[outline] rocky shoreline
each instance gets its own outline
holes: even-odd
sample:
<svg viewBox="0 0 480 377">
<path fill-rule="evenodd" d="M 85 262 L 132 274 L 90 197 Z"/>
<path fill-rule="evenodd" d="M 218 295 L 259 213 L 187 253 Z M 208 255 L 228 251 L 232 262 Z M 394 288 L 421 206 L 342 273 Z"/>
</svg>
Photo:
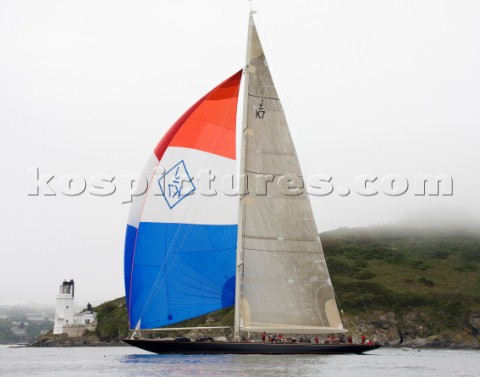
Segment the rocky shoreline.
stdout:
<svg viewBox="0 0 480 377">
<path fill-rule="evenodd" d="M 343 318 L 344 325 L 352 336 L 359 338 L 362 334 L 366 334 L 386 346 L 397 347 L 437 348 L 456 349 L 480 349 L 480 311 L 472 311 L 462 319 L 457 320 L 463 322 L 463 327 L 456 325 L 454 330 L 446 327 L 442 329 L 438 329 L 438 320 L 431 319 L 431 314 L 427 312 L 419 310 L 420 311 L 410 311 L 403 313 L 397 313 L 390 311 L 373 311 L 370 313 L 359 315 L 344 315 Z M 462 328 L 461 332 L 457 328 Z"/>
<path fill-rule="evenodd" d="M 32 347 L 92 347 L 129 346 L 119 339 L 115 339 L 111 341 L 103 341 L 99 339 L 96 335 L 91 334 L 79 337 L 69 337 L 65 334 L 57 335 L 53 335 L 50 333 L 45 335 L 41 335 L 37 340 L 27 346 Z"/>
<path fill-rule="evenodd" d="M 457 318 L 455 325 L 449 327 L 447 322 L 440 327 L 438 318 L 433 318 L 431 312 L 419 310 L 414 310 L 399 312 L 377 310 L 353 314 L 342 314 L 343 325 L 358 343 L 362 335 L 366 335 L 368 339 L 375 340 L 388 347 L 444 348 L 448 349 L 480 349 L 480 310 L 471 311 Z M 91 331 L 80 337 L 69 337 L 65 334 L 53 335 L 51 332 L 40 336 L 29 347 L 85 347 L 128 346 L 118 335 L 113 339 L 101 339 L 96 332 Z M 192 331 L 185 334 L 165 334 L 165 336 L 172 336 L 183 335 L 193 339 L 205 337 L 214 337 L 223 336 L 232 341 L 231 329 Z"/>
<path fill-rule="evenodd" d="M 400 344 L 385 343 L 382 347 L 395 348 L 410 347 L 414 346 L 418 349 L 480 349 L 480 345 L 463 342 L 454 342 L 449 336 L 433 336 L 428 338 L 418 338 L 411 341 Z M 98 340 L 98 338 L 82 337 L 76 338 L 62 339 L 38 340 L 27 346 L 30 347 L 130 347 L 129 345 L 119 340 L 108 342 Z"/>
</svg>

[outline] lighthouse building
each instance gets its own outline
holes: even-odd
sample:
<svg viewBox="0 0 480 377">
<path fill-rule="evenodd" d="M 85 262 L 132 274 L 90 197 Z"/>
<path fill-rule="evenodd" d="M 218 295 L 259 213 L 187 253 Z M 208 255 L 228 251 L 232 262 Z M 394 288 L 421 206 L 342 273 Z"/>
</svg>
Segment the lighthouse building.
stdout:
<svg viewBox="0 0 480 377">
<path fill-rule="evenodd" d="M 65 281 L 60 285 L 56 300 L 56 308 L 55 321 L 54 325 L 53 334 L 62 334 L 65 325 L 74 323 L 74 280 Z"/>
<path fill-rule="evenodd" d="M 75 314 L 74 301 L 75 285 L 73 280 L 65 281 L 60 285 L 56 300 L 56 310 L 53 334 L 61 334 L 65 333 L 70 337 L 82 336 L 85 331 L 93 331 L 96 327 L 96 314 L 89 303 L 86 310 L 81 312 L 82 313 Z"/>
</svg>

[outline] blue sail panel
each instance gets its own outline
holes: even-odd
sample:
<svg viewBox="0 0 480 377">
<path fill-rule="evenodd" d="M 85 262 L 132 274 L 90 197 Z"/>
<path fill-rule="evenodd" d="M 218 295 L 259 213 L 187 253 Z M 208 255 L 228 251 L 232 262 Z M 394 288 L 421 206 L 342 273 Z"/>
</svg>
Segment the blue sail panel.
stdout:
<svg viewBox="0 0 480 377">
<path fill-rule="evenodd" d="M 124 253 L 124 280 L 126 296 L 126 305 L 129 309 L 130 297 L 131 274 L 132 270 L 132 263 L 134 252 L 137 233 L 137 228 L 131 225 L 127 225 L 125 240 Z"/>
<path fill-rule="evenodd" d="M 237 232 L 237 225 L 206 225 L 142 222 L 139 227 L 136 239 L 136 252 L 133 258 L 133 269 L 132 278 L 135 283 L 132 287 L 130 299 L 130 322 L 132 327 L 144 329 L 160 327 L 176 323 L 233 305 L 235 294 L 235 267 Z"/>
</svg>

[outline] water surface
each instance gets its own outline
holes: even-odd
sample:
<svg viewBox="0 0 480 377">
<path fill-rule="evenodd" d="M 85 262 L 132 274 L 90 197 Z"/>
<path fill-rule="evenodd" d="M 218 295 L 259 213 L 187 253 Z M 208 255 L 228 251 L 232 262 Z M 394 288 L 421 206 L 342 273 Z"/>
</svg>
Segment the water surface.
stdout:
<svg viewBox="0 0 480 377">
<path fill-rule="evenodd" d="M 460 377 L 464 376 L 475 377 L 480 375 L 480 351 L 470 350 L 436 350 L 406 351 L 401 349 L 383 348 L 364 355 L 298 355 L 278 356 L 256 355 L 157 355 L 132 347 L 39 348 L 11 348 L 7 346 L 0 346 L 0 376 L 11 377 L 30 376 L 63 377 L 86 376 L 90 377 L 107 376 L 156 376 L 189 377 L 203 376 L 208 377 L 221 376 L 270 377 L 274 376 L 331 377 L 369 376 L 396 377 L 429 376 L 440 377 L 445 376 Z"/>
</svg>

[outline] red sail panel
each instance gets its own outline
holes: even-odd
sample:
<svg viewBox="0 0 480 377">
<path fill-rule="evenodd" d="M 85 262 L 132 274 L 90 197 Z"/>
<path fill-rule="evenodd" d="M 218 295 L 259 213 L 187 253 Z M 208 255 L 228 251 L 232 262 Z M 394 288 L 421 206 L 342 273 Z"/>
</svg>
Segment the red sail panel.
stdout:
<svg viewBox="0 0 480 377">
<path fill-rule="evenodd" d="M 228 158 L 235 159 L 236 154 L 235 150 L 236 142 L 235 128 L 236 130 L 236 113 L 240 83 L 242 72 L 241 70 L 215 88 L 191 107 L 170 129 L 165 135 L 155 149 L 155 154 L 160 161 L 168 146 L 186 147 L 216 154 Z"/>
</svg>

